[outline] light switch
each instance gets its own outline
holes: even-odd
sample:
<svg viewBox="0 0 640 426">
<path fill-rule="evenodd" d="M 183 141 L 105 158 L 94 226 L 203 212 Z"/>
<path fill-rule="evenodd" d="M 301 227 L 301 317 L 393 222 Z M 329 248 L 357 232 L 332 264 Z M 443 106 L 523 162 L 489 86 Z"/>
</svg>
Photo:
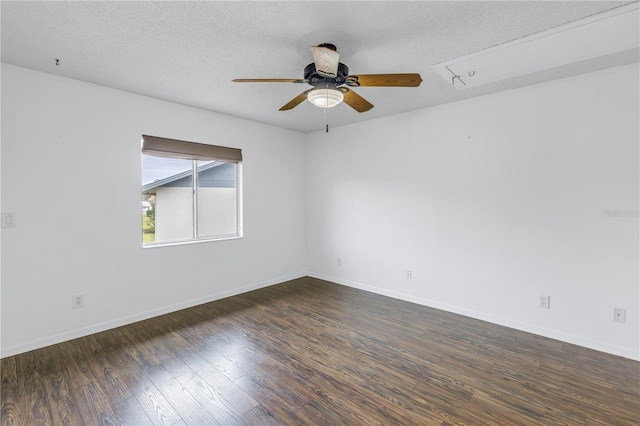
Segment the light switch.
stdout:
<svg viewBox="0 0 640 426">
<path fill-rule="evenodd" d="M 16 226 L 16 222 L 15 213 L 4 213 L 4 211 L 1 215 L 2 218 L 1 225 L 4 228 L 14 227 Z"/>
</svg>

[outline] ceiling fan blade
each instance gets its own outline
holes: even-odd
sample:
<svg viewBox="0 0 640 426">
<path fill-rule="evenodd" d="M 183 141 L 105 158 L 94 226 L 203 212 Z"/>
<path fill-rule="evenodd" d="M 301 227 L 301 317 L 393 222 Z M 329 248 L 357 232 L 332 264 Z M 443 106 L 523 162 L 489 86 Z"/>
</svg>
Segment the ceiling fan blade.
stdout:
<svg viewBox="0 0 640 426">
<path fill-rule="evenodd" d="M 339 53 L 333 45 L 327 44 L 323 44 L 311 47 L 317 74 L 326 77 L 334 78 L 337 76 L 339 63 Z"/>
<path fill-rule="evenodd" d="M 375 106 L 369 102 L 365 99 L 353 91 L 347 88 L 340 88 L 343 92 L 344 96 L 344 102 L 360 113 L 365 112 L 369 110 Z"/>
<path fill-rule="evenodd" d="M 290 110 L 294 108 L 307 99 L 307 94 L 311 91 L 315 89 L 310 89 L 308 90 L 303 92 L 294 98 L 286 104 L 279 109 L 279 111 L 283 111 Z"/>
<path fill-rule="evenodd" d="M 304 79 L 234 79 L 233 82 L 273 82 L 294 83 L 307 83 L 308 81 Z"/>
<path fill-rule="evenodd" d="M 351 75 L 346 78 L 345 84 L 355 87 L 360 86 L 398 87 L 418 87 L 421 83 L 423 81 L 420 75 L 416 73 L 405 73 L 403 74 L 375 74 Z"/>
</svg>

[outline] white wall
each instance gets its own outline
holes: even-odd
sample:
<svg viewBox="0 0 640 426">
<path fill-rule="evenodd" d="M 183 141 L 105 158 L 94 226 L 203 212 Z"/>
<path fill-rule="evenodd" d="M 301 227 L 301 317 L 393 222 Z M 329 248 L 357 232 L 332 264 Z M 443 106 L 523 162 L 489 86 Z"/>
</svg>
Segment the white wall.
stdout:
<svg viewBox="0 0 640 426">
<path fill-rule="evenodd" d="M 2 64 L 2 211 L 16 212 L 18 227 L 2 229 L 1 356 L 9 355 L 306 274 L 445 309 L 640 360 L 638 249 L 638 64 L 353 125 L 307 136 L 247 121 Z M 142 133 L 243 148 L 244 239 L 157 248 L 140 248 L 140 137 Z M 627 322 L 620 325 L 611 321 L 613 306 L 627 308 Z M 537 294 L 551 294 L 551 310 L 536 308 Z M 86 308 L 72 310 L 70 298 L 75 294 L 85 294 Z M 413 270 L 413 280 L 404 279 L 406 269 Z"/>
<path fill-rule="evenodd" d="M 640 359 L 638 214 L 639 198 L 639 145 L 638 63 L 626 66 L 362 123 L 313 134 L 308 139 L 308 215 L 310 275 L 486 320 L 635 359 Z M 626 324 L 611 322 L 613 307 L 627 308 Z M 537 308 L 537 295 L 551 295 L 551 310 Z M 413 280 L 404 278 L 407 269 L 413 270 Z"/>
<path fill-rule="evenodd" d="M 2 64 L 2 211 L 17 213 L 17 227 L 2 229 L 1 347 L 2 357 L 191 305 L 306 275 L 306 227 L 305 146 L 302 134 L 171 103 Z M 244 235 L 242 239 L 146 249 L 141 248 L 140 195 L 141 178 L 140 135 L 147 134 L 241 148 L 243 152 L 244 204 Z M 85 294 L 85 308 L 71 310 L 71 295 Z"/>
</svg>

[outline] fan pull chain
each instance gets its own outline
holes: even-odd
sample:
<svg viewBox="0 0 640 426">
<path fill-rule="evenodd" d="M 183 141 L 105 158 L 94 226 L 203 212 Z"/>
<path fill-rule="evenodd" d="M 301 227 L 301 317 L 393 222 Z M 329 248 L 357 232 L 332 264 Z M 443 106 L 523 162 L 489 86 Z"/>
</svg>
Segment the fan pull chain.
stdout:
<svg viewBox="0 0 640 426">
<path fill-rule="evenodd" d="M 327 109 L 329 108 L 324 108 L 323 110 L 326 120 L 326 125 L 325 130 L 326 128 L 326 133 L 330 132 L 329 131 L 329 127 L 328 118 Z"/>
</svg>

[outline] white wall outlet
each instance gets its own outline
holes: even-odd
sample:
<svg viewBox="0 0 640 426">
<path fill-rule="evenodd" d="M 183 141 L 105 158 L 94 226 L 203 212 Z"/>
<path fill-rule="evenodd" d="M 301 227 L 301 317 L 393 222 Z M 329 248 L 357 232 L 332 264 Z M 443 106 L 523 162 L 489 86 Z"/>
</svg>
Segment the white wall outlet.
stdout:
<svg viewBox="0 0 640 426">
<path fill-rule="evenodd" d="M 538 306 L 539 308 L 550 309 L 550 296 L 548 295 L 539 295 L 538 298 Z"/>
<path fill-rule="evenodd" d="M 626 321 L 626 309 L 622 308 L 614 308 L 613 313 L 613 320 L 614 322 L 625 323 Z"/>
<path fill-rule="evenodd" d="M 406 270 L 405 277 L 407 280 L 411 280 L 412 278 L 412 270 Z"/>
<path fill-rule="evenodd" d="M 84 295 L 75 295 L 73 296 L 72 297 L 72 307 L 73 309 L 82 308 L 84 307 Z"/>
<path fill-rule="evenodd" d="M 336 260 L 336 265 L 338 266 L 342 266 L 342 260 L 339 256 Z"/>
</svg>

